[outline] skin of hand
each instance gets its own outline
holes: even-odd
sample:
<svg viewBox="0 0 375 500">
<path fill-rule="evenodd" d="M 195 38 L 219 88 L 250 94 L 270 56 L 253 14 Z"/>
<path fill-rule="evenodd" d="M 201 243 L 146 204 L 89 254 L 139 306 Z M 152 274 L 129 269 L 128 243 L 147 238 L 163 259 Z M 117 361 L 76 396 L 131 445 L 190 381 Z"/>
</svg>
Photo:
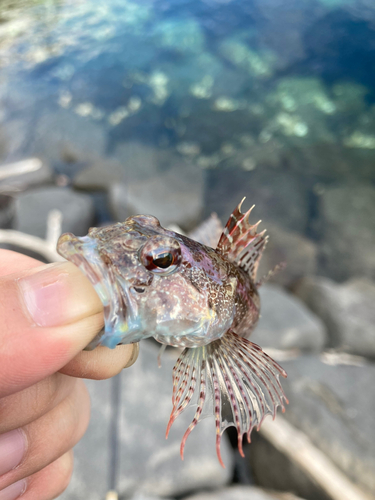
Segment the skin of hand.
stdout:
<svg viewBox="0 0 375 500">
<path fill-rule="evenodd" d="M 102 305 L 94 289 L 86 277 L 72 263 L 45 264 L 26 256 L 6 250 L 0 250 L 0 500 L 13 500 L 22 495 L 22 500 L 50 500 L 62 493 L 69 483 L 73 466 L 73 447 L 83 435 L 89 422 L 90 404 L 88 392 L 81 378 L 101 379 L 110 378 L 135 362 L 138 352 L 138 344 L 119 346 L 112 350 L 101 346 L 90 352 L 83 350 L 103 327 L 103 316 Z"/>
</svg>

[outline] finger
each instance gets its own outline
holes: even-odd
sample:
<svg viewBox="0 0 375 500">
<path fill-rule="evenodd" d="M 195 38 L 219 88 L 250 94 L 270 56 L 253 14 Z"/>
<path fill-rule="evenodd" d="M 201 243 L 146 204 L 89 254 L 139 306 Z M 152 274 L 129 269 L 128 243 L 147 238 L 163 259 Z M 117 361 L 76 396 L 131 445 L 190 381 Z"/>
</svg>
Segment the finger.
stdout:
<svg viewBox="0 0 375 500">
<path fill-rule="evenodd" d="M 97 334 L 103 326 L 102 304 L 92 285 L 79 269 L 70 263 L 65 262 L 60 264 L 46 265 L 0 278 L 0 316 L 2 323 L 0 334 L 0 397 L 23 389 L 33 384 L 59 370 L 78 354 Z"/>
<path fill-rule="evenodd" d="M 18 495 L 23 492 L 22 500 L 51 500 L 62 494 L 68 486 L 73 470 L 73 451 L 71 450 L 43 469 L 30 477 L 17 482 L 0 492 L 0 500 L 2 500 L 2 494 L 6 500 L 18 498 Z"/>
<path fill-rule="evenodd" d="M 64 375 L 60 373 L 56 373 L 32 386 L 16 393 L 0 399 L 0 435 L 28 424 L 36 420 L 50 411 L 63 401 L 72 391 L 76 382 L 74 378 Z"/>
<path fill-rule="evenodd" d="M 138 344 L 133 344 L 129 345 L 119 345 L 113 350 L 106 347 L 98 347 L 92 351 L 82 351 L 72 360 L 59 371 L 62 373 L 76 377 L 94 379 L 106 379 L 118 374 L 121 370 L 130 366 L 135 362 L 138 356 L 139 349 Z"/>
<path fill-rule="evenodd" d="M 20 253 L 9 250 L 4 249 L 0 249 L 0 276 L 5 276 L 13 273 L 18 272 L 40 266 L 42 262 L 30 257 Z"/>
<path fill-rule="evenodd" d="M 39 471 L 60 457 L 73 447 L 82 437 L 87 427 L 89 421 L 90 405 L 88 392 L 82 380 L 75 379 L 76 383 L 75 388 L 67 398 L 51 411 L 37 420 L 23 427 L 16 441 L 15 437 L 17 432 L 13 430 L 6 444 L 8 460 L 6 464 L 8 468 L 13 467 L 11 471 L 5 472 L 0 477 L 0 490 Z M 15 462 L 22 451 L 20 443 L 20 437 L 25 436 L 25 451 L 18 466 Z M 12 449 L 13 443 L 12 438 L 17 448 L 12 455 Z M 6 435 L 2 435 L 3 442 Z"/>
</svg>

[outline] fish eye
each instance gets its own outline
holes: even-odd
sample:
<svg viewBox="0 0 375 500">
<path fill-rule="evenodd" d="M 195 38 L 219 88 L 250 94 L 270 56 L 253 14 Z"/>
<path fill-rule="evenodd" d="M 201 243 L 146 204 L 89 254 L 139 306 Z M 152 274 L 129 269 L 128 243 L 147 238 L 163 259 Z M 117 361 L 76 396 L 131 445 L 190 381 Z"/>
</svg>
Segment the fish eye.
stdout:
<svg viewBox="0 0 375 500">
<path fill-rule="evenodd" d="M 155 238 L 148 241 L 142 248 L 140 252 L 140 258 L 141 262 L 147 270 L 151 271 L 156 274 L 163 275 L 167 275 L 173 273 L 178 267 L 181 261 L 181 251 L 179 243 L 175 240 L 171 238 L 165 238 L 161 242 L 159 238 Z"/>
</svg>

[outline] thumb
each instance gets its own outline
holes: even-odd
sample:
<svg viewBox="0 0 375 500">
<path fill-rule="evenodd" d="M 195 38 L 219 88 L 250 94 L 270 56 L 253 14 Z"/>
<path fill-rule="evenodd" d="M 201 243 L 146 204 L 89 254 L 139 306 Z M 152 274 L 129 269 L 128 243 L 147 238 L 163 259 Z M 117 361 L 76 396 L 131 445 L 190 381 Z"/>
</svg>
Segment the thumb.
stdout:
<svg viewBox="0 0 375 500">
<path fill-rule="evenodd" d="M 2 326 L 0 330 L 0 397 L 20 390 L 31 385 L 62 368 L 93 339 L 103 326 L 102 304 L 94 289 L 87 278 L 72 263 L 65 262 L 56 264 L 44 265 L 0 278 L 0 319 Z"/>
</svg>

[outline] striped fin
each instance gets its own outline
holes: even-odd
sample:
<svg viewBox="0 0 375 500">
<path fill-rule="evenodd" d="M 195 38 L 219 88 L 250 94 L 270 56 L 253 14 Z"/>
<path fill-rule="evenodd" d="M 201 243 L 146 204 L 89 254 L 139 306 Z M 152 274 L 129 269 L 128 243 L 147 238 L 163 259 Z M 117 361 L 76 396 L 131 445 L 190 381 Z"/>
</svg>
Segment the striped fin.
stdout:
<svg viewBox="0 0 375 500">
<path fill-rule="evenodd" d="M 249 216 L 254 207 L 254 205 L 245 213 L 241 213 L 241 207 L 245 197 L 238 206 L 232 213 L 219 240 L 217 247 L 217 251 L 219 252 L 230 261 L 236 263 L 248 273 L 254 282 L 256 279 L 256 275 L 260 260 L 268 239 L 268 236 L 265 235 L 265 230 L 259 233 L 257 232 L 260 221 L 253 225 L 249 224 Z"/>
<path fill-rule="evenodd" d="M 197 424 L 204 410 L 208 409 L 214 414 L 216 431 L 216 450 L 220 464 L 224 467 L 220 452 L 221 437 L 226 428 L 232 426 L 236 427 L 238 435 L 238 447 L 240 454 L 244 456 L 242 446 L 243 436 L 246 435 L 249 443 L 251 431 L 255 426 L 258 430 L 265 416 L 269 414 L 275 417 L 278 405 L 285 411 L 284 405 L 287 401 L 279 380 L 279 376 L 287 377 L 285 371 L 258 346 L 232 332 L 228 331 L 222 338 L 205 346 L 194 348 L 186 348 L 177 360 L 173 373 L 173 393 L 172 400 L 173 406 L 167 429 L 167 437 L 174 420 L 193 402 L 197 402 L 197 408 L 193 419 L 182 439 L 180 452 L 182 459 L 187 438 Z"/>
</svg>

